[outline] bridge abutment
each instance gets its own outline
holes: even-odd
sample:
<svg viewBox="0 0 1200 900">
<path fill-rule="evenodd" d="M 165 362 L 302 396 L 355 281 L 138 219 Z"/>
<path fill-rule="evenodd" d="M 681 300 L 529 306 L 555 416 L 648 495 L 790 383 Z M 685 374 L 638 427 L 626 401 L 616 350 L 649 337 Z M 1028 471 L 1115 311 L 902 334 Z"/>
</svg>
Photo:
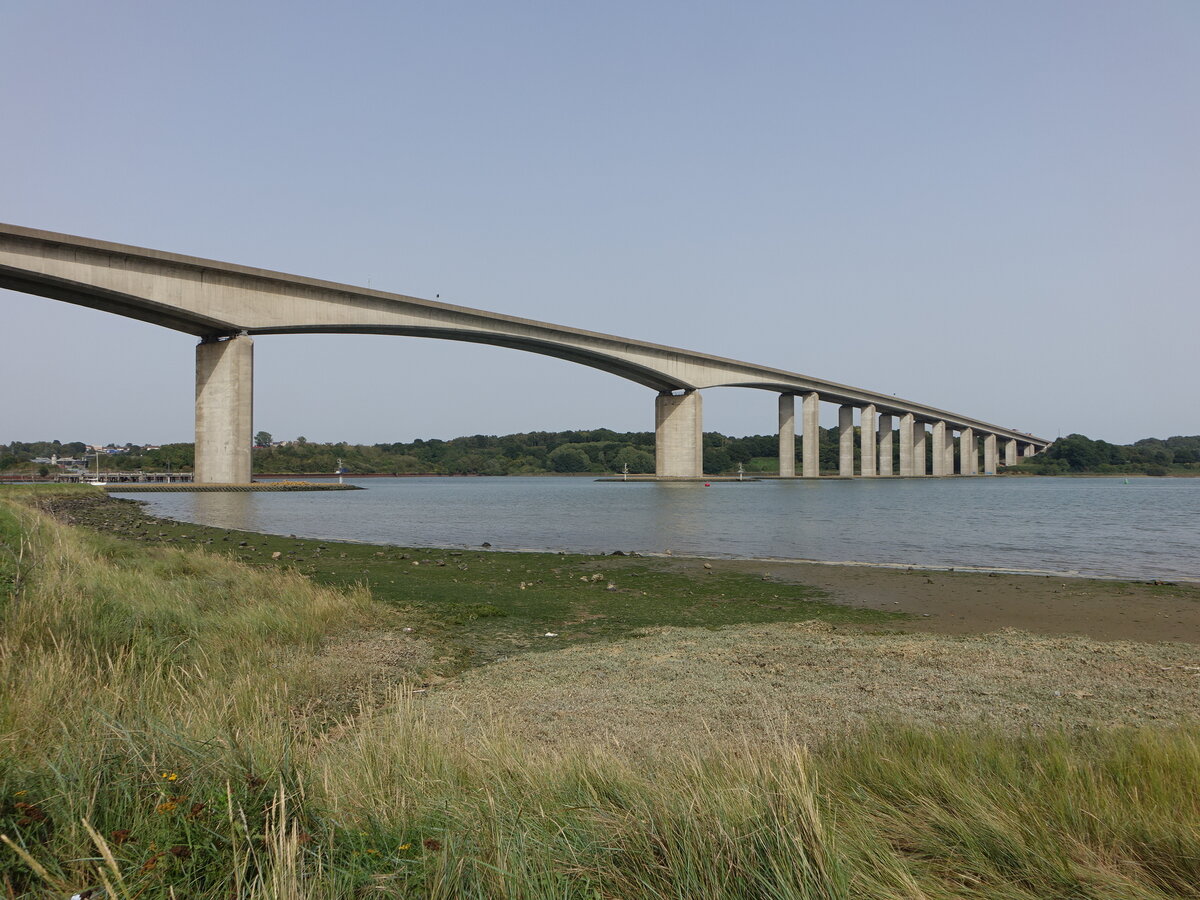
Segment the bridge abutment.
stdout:
<svg viewBox="0 0 1200 900">
<path fill-rule="evenodd" d="M 249 483 L 251 479 L 251 456 L 253 393 L 253 340 L 244 334 L 233 337 L 201 342 L 196 349 L 195 456 L 195 483 Z"/>
<path fill-rule="evenodd" d="M 660 393 L 656 398 L 655 406 L 656 432 L 656 476 L 661 477 L 700 477 L 703 473 L 702 410 L 701 393 L 695 390 L 686 390 L 682 394 Z"/>
</svg>

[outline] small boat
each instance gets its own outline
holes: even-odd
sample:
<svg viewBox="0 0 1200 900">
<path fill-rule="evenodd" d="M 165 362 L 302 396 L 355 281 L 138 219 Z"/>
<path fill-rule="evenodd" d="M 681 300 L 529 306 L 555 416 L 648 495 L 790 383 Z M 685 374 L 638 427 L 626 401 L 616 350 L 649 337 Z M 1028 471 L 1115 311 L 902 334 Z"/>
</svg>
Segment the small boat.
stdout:
<svg viewBox="0 0 1200 900">
<path fill-rule="evenodd" d="M 88 481 L 88 484 L 95 486 L 106 486 L 109 482 L 101 479 L 100 470 L 100 455 L 98 450 L 95 455 L 96 463 L 96 471 L 95 480 Z"/>
</svg>

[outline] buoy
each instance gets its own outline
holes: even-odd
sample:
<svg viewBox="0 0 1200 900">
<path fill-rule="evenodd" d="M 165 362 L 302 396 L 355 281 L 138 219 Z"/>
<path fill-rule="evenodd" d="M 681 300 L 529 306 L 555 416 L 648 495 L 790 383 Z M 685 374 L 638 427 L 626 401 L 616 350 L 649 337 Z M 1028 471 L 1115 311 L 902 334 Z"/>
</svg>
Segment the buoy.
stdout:
<svg viewBox="0 0 1200 900">
<path fill-rule="evenodd" d="M 709 487 L 712 485 L 708 482 L 705 482 L 704 485 L 705 487 Z"/>
</svg>

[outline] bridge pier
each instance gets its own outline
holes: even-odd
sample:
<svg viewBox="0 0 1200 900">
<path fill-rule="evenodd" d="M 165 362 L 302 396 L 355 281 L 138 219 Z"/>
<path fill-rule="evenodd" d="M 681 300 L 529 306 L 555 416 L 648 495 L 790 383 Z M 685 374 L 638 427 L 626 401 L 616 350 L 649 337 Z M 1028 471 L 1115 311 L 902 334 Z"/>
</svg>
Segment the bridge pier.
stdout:
<svg viewBox="0 0 1200 900">
<path fill-rule="evenodd" d="M 978 475 L 978 449 L 975 434 L 973 428 L 965 428 L 960 433 L 959 451 L 960 459 L 960 475 Z"/>
<path fill-rule="evenodd" d="M 785 393 L 779 396 L 779 476 L 788 478 L 795 477 L 795 394 Z"/>
<path fill-rule="evenodd" d="M 997 443 L 997 436 L 993 434 L 989 434 L 984 437 L 983 445 L 984 451 L 984 474 L 989 475 L 996 475 L 998 466 Z"/>
<path fill-rule="evenodd" d="M 819 476 L 819 441 L 820 437 L 819 414 L 819 394 L 814 392 L 803 394 L 802 403 L 802 476 L 806 478 L 814 478 Z"/>
<path fill-rule="evenodd" d="M 928 432 L 925 422 L 914 419 L 913 432 L 912 476 L 926 476 L 928 472 Z"/>
<path fill-rule="evenodd" d="M 661 477 L 700 477 L 703 473 L 702 416 L 701 393 L 696 390 L 685 390 L 682 394 L 660 393 L 656 398 L 655 408 L 656 418 L 656 476 Z"/>
<path fill-rule="evenodd" d="M 954 472 L 947 473 L 945 465 L 947 440 L 946 441 L 947 427 L 945 421 L 937 421 L 933 424 L 932 435 L 932 476 L 941 477 Z"/>
<path fill-rule="evenodd" d="M 943 475 L 952 476 L 955 474 L 955 445 L 953 432 L 953 428 L 947 425 L 945 432 L 945 451 L 946 457 L 943 470 Z"/>
<path fill-rule="evenodd" d="M 1004 465 L 1009 466 L 1016 465 L 1018 461 L 1017 456 L 1017 441 L 1014 439 L 1009 439 L 1004 442 Z"/>
<path fill-rule="evenodd" d="M 883 476 L 893 476 L 893 416 L 889 414 L 881 414 L 879 418 L 878 433 L 878 475 Z"/>
<path fill-rule="evenodd" d="M 877 409 L 872 403 L 861 408 L 860 417 L 860 438 L 861 476 L 872 477 L 877 474 L 877 448 L 876 439 L 877 417 Z"/>
<path fill-rule="evenodd" d="M 253 339 L 243 334 L 225 338 L 207 339 L 198 344 L 196 350 L 195 448 L 195 483 L 249 483 L 251 479 L 251 453 L 253 398 Z"/>
<path fill-rule="evenodd" d="M 915 423 L 913 414 L 905 413 L 900 416 L 899 429 L 899 463 L 900 469 L 899 474 L 903 477 L 910 477 L 914 475 L 914 455 L 915 451 L 914 438 Z"/>
<path fill-rule="evenodd" d="M 854 477 L 854 428 L 853 419 L 854 407 L 850 405 L 841 405 L 839 409 L 839 477 Z"/>
</svg>

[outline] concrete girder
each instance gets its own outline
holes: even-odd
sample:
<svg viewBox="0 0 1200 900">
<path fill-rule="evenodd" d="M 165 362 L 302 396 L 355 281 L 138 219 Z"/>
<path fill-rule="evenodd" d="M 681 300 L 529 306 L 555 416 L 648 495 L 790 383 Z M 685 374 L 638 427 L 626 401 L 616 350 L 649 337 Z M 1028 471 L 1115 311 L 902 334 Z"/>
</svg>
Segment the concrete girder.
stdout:
<svg viewBox="0 0 1200 900">
<path fill-rule="evenodd" d="M 958 428 L 972 427 L 1041 448 L 1049 441 L 895 397 L 790 372 L 677 348 L 437 302 L 250 267 L 0 223 L 0 287 L 45 296 L 146 321 L 206 338 L 234 335 L 328 332 L 405 334 L 498 345 L 551 356 L 601 369 L 660 391 L 726 386 L 750 387 L 783 393 L 820 394 L 826 401 L 861 407 L 873 404 L 880 413 L 898 415 L 911 413 Z"/>
</svg>

